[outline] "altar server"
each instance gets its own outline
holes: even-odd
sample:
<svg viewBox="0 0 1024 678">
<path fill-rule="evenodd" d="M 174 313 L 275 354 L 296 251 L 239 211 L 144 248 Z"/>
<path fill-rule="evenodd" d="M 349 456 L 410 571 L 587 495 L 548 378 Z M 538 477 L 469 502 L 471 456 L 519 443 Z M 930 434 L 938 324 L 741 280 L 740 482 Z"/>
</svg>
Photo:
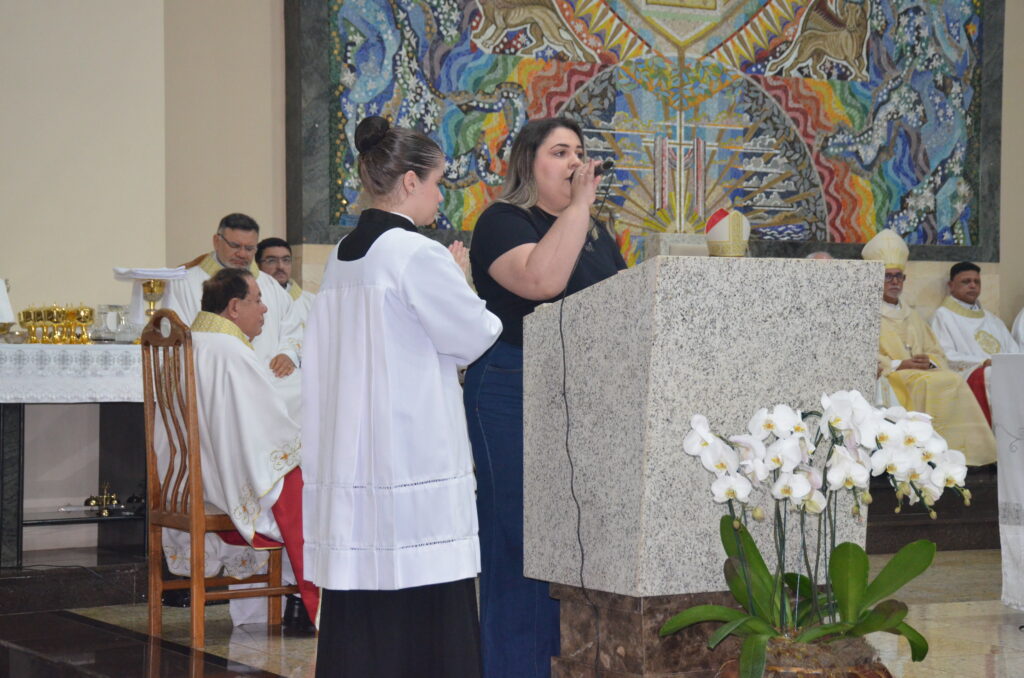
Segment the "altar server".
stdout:
<svg viewBox="0 0 1024 678">
<path fill-rule="evenodd" d="M 220 270 L 226 268 L 249 270 L 257 280 L 267 312 L 263 332 L 252 342 L 259 362 L 272 372 L 274 386 L 280 392 L 293 419 L 298 421 L 301 398 L 299 361 L 301 352 L 302 326 L 297 310 L 293 309 L 292 299 L 274 278 L 260 271 L 253 260 L 259 238 L 259 227 L 256 221 L 244 214 L 234 213 L 223 217 L 212 239 L 213 251 L 199 257 L 188 263 L 185 278 L 170 283 L 163 306 L 175 311 L 184 323 L 190 324 L 200 311 L 204 283 Z"/>
<path fill-rule="evenodd" d="M 318 596 L 316 588 L 302 578 L 302 557 L 300 441 L 299 426 L 289 415 L 271 381 L 272 377 L 258 360 L 252 342 L 263 327 L 266 308 L 261 299 L 261 290 L 250 272 L 239 269 L 222 269 L 205 283 L 201 309 L 191 326 L 195 368 L 204 500 L 229 515 L 241 539 L 234 535 L 206 535 L 206 576 L 212 576 L 223 569 L 226 575 L 242 578 L 260 571 L 266 566 L 267 552 L 253 549 L 267 548 L 271 541 L 284 542 L 290 566 L 285 568 L 286 581 L 297 582 L 310 618 L 315 619 Z M 164 551 L 171 573 L 189 575 L 189 541 L 186 533 L 166 528 L 163 532 Z M 264 622 L 266 617 L 265 599 L 230 600 L 234 623 Z M 164 427 L 157 426 L 155 445 L 160 467 L 165 467 L 168 448 Z"/>
<path fill-rule="evenodd" d="M 862 257 L 867 260 L 883 261 L 886 267 L 881 308 L 881 331 L 878 364 L 879 377 L 893 390 L 900 405 L 909 410 L 924 412 L 932 416 L 934 429 L 945 438 L 950 447 L 963 452 L 969 465 L 980 465 L 995 462 L 996 453 L 994 437 L 975 398 L 961 377 L 949 369 L 946 358 L 932 330 L 915 311 L 901 301 L 909 250 L 903 239 L 890 229 L 884 229 L 863 247 Z"/>
<path fill-rule="evenodd" d="M 960 262 L 951 267 L 949 281 L 947 285 L 949 294 L 935 313 L 931 322 L 931 326 L 948 359 L 951 368 L 959 372 L 972 388 L 989 421 L 989 375 L 991 368 L 991 356 L 1000 353 L 1021 353 L 1021 348 L 1001 319 L 991 312 L 984 309 L 978 301 L 981 291 L 980 267 L 970 262 Z"/>
<path fill-rule="evenodd" d="M 421 132 L 391 126 L 383 117 L 361 120 L 355 134 L 360 179 L 373 204 L 361 214 L 356 228 L 332 251 L 306 326 L 304 400 L 305 479 L 304 516 L 307 574 L 323 591 L 316 676 L 473 678 L 480 675 L 479 636 L 474 580 L 480 566 L 474 475 L 457 369 L 479 357 L 500 334 L 501 323 L 472 292 L 453 253 L 466 260 L 461 243 L 449 250 L 417 232 L 414 226 L 432 223 L 442 196 L 439 185 L 446 161 L 440 148 Z"/>
</svg>

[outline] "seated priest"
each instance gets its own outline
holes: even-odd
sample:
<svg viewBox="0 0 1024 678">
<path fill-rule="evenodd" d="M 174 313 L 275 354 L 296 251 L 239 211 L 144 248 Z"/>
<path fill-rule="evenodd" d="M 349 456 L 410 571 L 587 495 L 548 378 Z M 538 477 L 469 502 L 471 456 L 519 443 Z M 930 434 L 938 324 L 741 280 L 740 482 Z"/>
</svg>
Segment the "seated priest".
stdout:
<svg viewBox="0 0 1024 678">
<path fill-rule="evenodd" d="M 290 296 L 296 308 L 299 320 L 304 326 L 315 295 L 302 289 L 291 277 L 293 260 L 291 248 L 288 242 L 280 238 L 270 237 L 259 242 L 256 253 L 256 262 L 261 271 L 274 278 Z"/>
<path fill-rule="evenodd" d="M 989 375 L 991 368 L 991 356 L 1000 353 L 1021 353 L 1021 348 L 1002 320 L 992 313 L 984 309 L 978 301 L 981 291 L 980 267 L 970 262 L 960 262 L 951 267 L 949 281 L 947 285 L 949 294 L 934 314 L 931 325 L 952 369 L 960 373 L 970 386 L 990 423 L 991 419 L 989 407 Z"/>
<path fill-rule="evenodd" d="M 264 570 L 268 560 L 267 547 L 278 541 L 285 544 L 284 578 L 287 583 L 299 582 L 301 596 L 311 620 L 316 618 L 318 588 L 303 579 L 302 492 L 299 426 L 287 412 L 271 376 L 256 356 L 252 340 L 260 334 L 266 310 L 259 285 L 248 270 L 225 267 L 203 284 L 202 308 L 191 325 L 195 370 L 204 499 L 230 517 L 238 533 L 206 534 L 205 576 L 223 574 L 241 579 Z M 162 543 L 170 572 L 181 575 L 189 575 L 189 534 L 165 528 Z M 265 598 L 230 600 L 232 621 L 236 624 L 266 622 Z M 160 465 L 164 468 L 169 448 L 163 427 L 157 427 L 154 444 Z"/>
<path fill-rule="evenodd" d="M 289 295 L 272 277 L 261 272 L 253 260 L 259 237 L 259 227 L 256 221 L 244 214 L 234 213 L 223 217 L 212 239 L 213 251 L 198 257 L 186 265 L 187 269 L 184 279 L 170 281 L 164 307 L 175 311 L 184 323 L 191 324 L 200 310 L 204 283 L 220 270 L 227 268 L 248 270 L 255 276 L 267 309 L 263 331 L 252 343 L 259 362 L 272 372 L 274 386 L 281 393 L 292 419 L 300 421 L 301 387 L 299 366 L 302 327 Z"/>
<path fill-rule="evenodd" d="M 945 438 L 949 446 L 964 453 L 968 465 L 981 465 L 994 462 L 996 458 L 995 440 L 978 403 L 962 378 L 948 368 L 946 358 L 933 332 L 917 312 L 901 301 L 909 250 L 904 240 L 892 230 L 884 229 L 863 247 L 862 257 L 866 260 L 884 261 L 885 265 L 878 372 L 883 387 L 891 388 L 899 404 L 909 410 L 927 413 L 932 417 L 935 430 Z"/>
</svg>

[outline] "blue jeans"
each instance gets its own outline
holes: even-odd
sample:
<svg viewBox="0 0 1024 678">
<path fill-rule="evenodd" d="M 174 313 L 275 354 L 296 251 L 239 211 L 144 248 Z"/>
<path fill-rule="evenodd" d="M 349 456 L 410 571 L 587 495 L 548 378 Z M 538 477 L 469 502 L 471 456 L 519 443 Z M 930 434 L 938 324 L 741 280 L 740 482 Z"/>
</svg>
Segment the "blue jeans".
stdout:
<svg viewBox="0 0 1024 678">
<path fill-rule="evenodd" d="M 549 597 L 549 583 L 523 577 L 523 421 L 522 348 L 500 341 L 469 368 L 465 377 L 464 400 L 477 474 L 477 497 L 482 562 L 480 580 L 481 647 L 485 678 L 548 678 L 551 658 L 559 654 L 559 602 Z"/>
</svg>

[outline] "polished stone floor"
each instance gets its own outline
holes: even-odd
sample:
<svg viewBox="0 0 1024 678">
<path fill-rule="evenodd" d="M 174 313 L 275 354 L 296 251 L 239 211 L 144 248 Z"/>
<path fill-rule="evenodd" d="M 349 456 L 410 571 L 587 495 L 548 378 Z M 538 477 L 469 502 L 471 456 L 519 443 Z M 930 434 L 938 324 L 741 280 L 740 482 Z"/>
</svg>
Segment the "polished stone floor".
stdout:
<svg viewBox="0 0 1024 678">
<path fill-rule="evenodd" d="M 228 676 L 312 678 L 315 659 L 315 638 L 256 625 L 232 628 L 224 605 L 208 608 L 206 652 L 191 652 L 187 646 L 188 610 L 166 607 L 163 640 L 154 641 L 145 636 L 146 605 L 123 605 L 58 612 L 0 616 L 0 675 L 20 678 L 90 676 L 165 678 L 192 677 L 219 678 Z M 869 637 L 896 678 L 1024 678 L 1024 633 L 1017 628 L 1024 624 L 1024 614 L 1000 604 L 1001 573 L 999 551 L 938 552 L 934 566 L 896 596 L 912 606 L 907 621 L 925 635 L 931 646 L 925 662 L 911 663 L 906 641 L 885 633 Z M 873 570 L 878 571 L 889 556 L 871 556 Z"/>
</svg>

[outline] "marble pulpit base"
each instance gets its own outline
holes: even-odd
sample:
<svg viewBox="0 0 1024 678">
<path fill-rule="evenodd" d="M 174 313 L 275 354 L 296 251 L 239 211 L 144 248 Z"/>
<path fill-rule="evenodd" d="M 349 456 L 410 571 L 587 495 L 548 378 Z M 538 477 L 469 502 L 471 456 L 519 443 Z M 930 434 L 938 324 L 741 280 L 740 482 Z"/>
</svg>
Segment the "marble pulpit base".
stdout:
<svg viewBox="0 0 1024 678">
<path fill-rule="evenodd" d="M 696 625 L 662 639 L 657 632 L 666 620 L 688 607 L 703 604 L 736 605 L 728 592 L 719 592 L 639 597 L 587 590 L 590 601 L 598 608 L 600 623 L 599 661 L 601 678 L 713 678 L 721 664 L 739 654 L 740 642 L 736 637 L 727 638 L 714 651 L 707 649 L 707 638 L 719 624 L 712 623 Z M 551 583 L 551 596 L 560 602 L 561 655 L 552 659 L 552 678 L 595 678 L 595 651 L 598 647 L 594 610 L 579 587 Z"/>
</svg>

